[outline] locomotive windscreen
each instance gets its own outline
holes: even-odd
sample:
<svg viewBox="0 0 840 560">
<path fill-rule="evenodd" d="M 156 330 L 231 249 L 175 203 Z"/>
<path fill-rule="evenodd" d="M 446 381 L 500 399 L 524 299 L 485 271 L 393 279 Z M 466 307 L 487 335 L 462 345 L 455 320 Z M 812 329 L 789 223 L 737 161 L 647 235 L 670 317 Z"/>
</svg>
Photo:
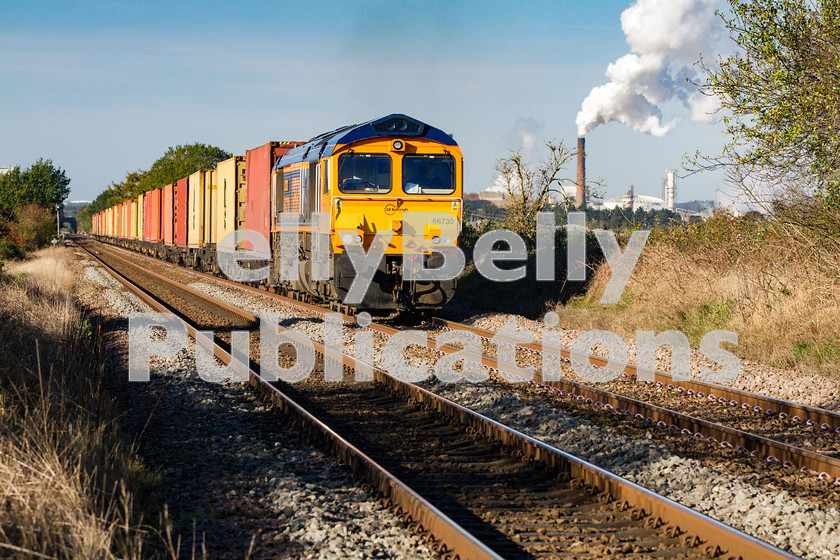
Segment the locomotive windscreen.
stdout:
<svg viewBox="0 0 840 560">
<path fill-rule="evenodd" d="M 339 187 L 341 192 L 351 194 L 382 194 L 390 192 L 392 183 L 391 174 L 391 158 L 385 154 L 346 154 L 339 157 Z"/>
<path fill-rule="evenodd" d="M 455 168 L 454 159 L 450 156 L 430 156 L 406 155 L 403 159 L 403 191 L 408 194 L 429 194 L 444 195 L 454 193 L 454 176 Z"/>
</svg>

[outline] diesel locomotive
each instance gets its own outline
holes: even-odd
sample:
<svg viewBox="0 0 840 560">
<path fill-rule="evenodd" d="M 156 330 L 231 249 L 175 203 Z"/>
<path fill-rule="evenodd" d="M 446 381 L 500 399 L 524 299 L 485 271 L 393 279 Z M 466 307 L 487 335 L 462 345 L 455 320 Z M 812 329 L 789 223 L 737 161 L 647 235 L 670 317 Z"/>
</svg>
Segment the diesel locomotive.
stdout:
<svg viewBox="0 0 840 560">
<path fill-rule="evenodd" d="M 367 122 L 340 128 L 303 142 L 271 142 L 217 164 L 216 168 L 199 170 L 164 187 L 143 194 L 93 215 L 93 233 L 100 240 L 203 271 L 220 274 L 219 248 L 231 233 L 248 231 L 265 239 L 270 252 L 267 261 L 268 273 L 256 283 L 298 299 L 322 302 L 336 309 L 370 310 L 378 313 L 400 310 L 431 310 L 445 305 L 455 294 L 455 278 L 439 279 L 409 274 L 408 260 L 420 260 L 422 269 L 436 269 L 445 259 L 446 248 L 457 246 L 462 218 L 463 156 L 455 140 L 441 130 L 403 114 L 394 114 Z M 354 250 L 381 255 L 363 296 L 346 303 L 360 264 L 350 255 Z M 296 254 L 295 271 L 281 271 L 281 254 L 289 254 Z M 315 253 L 321 259 L 317 274 L 313 274 Z M 426 222 L 411 216 L 434 216 Z"/>
</svg>

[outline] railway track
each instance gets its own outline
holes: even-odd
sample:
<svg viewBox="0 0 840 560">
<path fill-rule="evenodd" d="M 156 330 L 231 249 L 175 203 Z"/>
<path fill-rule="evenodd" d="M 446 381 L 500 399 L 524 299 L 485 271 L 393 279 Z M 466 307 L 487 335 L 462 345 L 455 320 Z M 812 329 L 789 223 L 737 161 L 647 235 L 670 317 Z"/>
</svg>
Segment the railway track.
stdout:
<svg viewBox="0 0 840 560">
<path fill-rule="evenodd" d="M 534 379 L 522 380 L 533 386 L 552 389 L 556 396 L 579 401 L 615 414 L 633 417 L 661 429 L 676 431 L 686 436 L 704 439 L 711 443 L 734 448 L 752 456 L 824 478 L 830 477 L 840 486 L 840 414 L 829 411 L 697 380 L 675 381 L 665 372 L 655 371 L 655 378 L 642 382 L 636 381 L 637 367 L 626 363 L 618 380 L 610 383 L 588 384 L 572 380 L 576 376 L 570 366 L 572 355 L 567 348 L 556 348 L 551 351 L 566 363 L 570 379 L 544 380 L 538 366 L 545 351 L 541 343 L 517 343 L 516 347 L 531 358 L 522 361 L 535 366 Z M 487 343 L 498 333 L 492 331 L 435 318 L 430 323 L 437 328 L 471 332 Z M 589 356 L 589 364 L 595 369 L 604 369 L 609 361 L 599 356 Z M 484 365 L 496 369 L 500 368 L 497 360 L 486 355 L 482 357 Z"/>
<path fill-rule="evenodd" d="M 544 350 L 541 342 L 517 343 L 518 361 L 535 367 L 534 379 L 519 379 L 533 389 L 549 389 L 550 393 L 530 392 L 553 403 L 566 399 L 610 415 L 622 415 L 647 424 L 649 429 L 664 431 L 707 442 L 711 446 L 733 449 L 748 457 L 774 464 L 783 469 L 813 475 L 840 485 L 840 414 L 829 411 L 696 380 L 674 381 L 666 372 L 654 371 L 655 378 L 646 383 L 635 382 L 636 366 L 627 363 L 618 381 L 591 385 L 573 379 L 577 376 L 570 366 L 571 354 L 567 348 L 553 349 L 557 357 L 566 363 L 569 379 L 545 381 L 539 369 Z M 494 372 L 493 378 L 502 385 L 515 386 L 523 383 L 509 383 L 497 374 L 501 366 L 493 354 L 496 346 L 490 342 L 497 332 L 435 318 L 427 323 L 435 329 L 467 331 L 481 338 L 484 344 L 482 354 L 466 357 Z M 323 315 L 329 311 L 313 304 L 246 286 L 204 273 L 178 268 L 187 273 L 272 298 L 306 312 Z M 418 339 L 416 345 L 428 348 L 430 353 L 445 354 L 462 351 L 460 347 L 449 345 L 436 346 L 434 342 Z M 402 331 L 390 325 L 371 322 L 367 328 L 388 338 Z M 604 368 L 608 361 L 598 356 L 589 356 L 592 368 Z M 355 318 L 345 315 L 344 322 L 354 324 Z"/>
<path fill-rule="evenodd" d="M 675 381 L 669 373 L 653 369 L 649 382 L 659 387 L 664 387 L 682 397 L 705 400 L 711 403 L 738 407 L 771 417 L 775 417 L 803 427 L 812 427 L 816 430 L 830 431 L 840 435 L 840 413 L 737 389 L 696 379 Z M 434 317 L 430 323 L 437 328 L 449 330 L 459 330 L 471 332 L 485 340 L 491 340 L 497 333 L 486 329 Z M 540 341 L 530 343 L 518 343 L 516 347 L 539 356 L 545 352 Z M 638 374 L 638 368 L 632 364 L 624 364 L 624 368 L 620 373 L 624 379 L 635 379 Z M 598 356 L 590 355 L 589 362 L 593 368 L 603 368 L 607 366 L 608 360 Z M 566 348 L 559 348 L 555 350 L 565 361 L 571 359 L 571 351 Z M 538 377 L 534 381 L 544 381 Z"/>
<path fill-rule="evenodd" d="M 169 311 L 181 315 L 189 316 L 198 328 L 213 328 L 221 330 L 229 330 L 255 327 L 257 322 L 254 316 L 222 301 L 211 297 L 150 270 L 144 270 L 142 275 L 133 275 L 134 283 L 141 289 L 148 291 L 154 290 L 159 299 Z M 98 260 L 123 277 L 130 275 L 137 265 L 112 253 L 95 250 L 91 251 L 82 246 Z"/>
<path fill-rule="evenodd" d="M 416 529 L 437 542 L 437 548 L 451 557 L 471 558 L 580 556 L 601 557 L 619 554 L 635 557 L 692 557 L 773 558 L 792 557 L 762 542 L 654 494 L 609 473 L 457 405 L 415 385 L 405 383 L 374 367 L 373 383 L 323 383 L 322 370 L 305 383 L 272 385 L 263 380 L 253 367 L 238 364 L 257 390 L 275 403 L 368 480 L 397 509 L 414 522 Z M 114 272 L 123 284 L 156 309 L 163 310 L 168 307 Z M 344 354 L 341 358 L 346 382 L 354 375 L 355 360 Z M 125 260 L 122 272 L 138 281 L 146 271 L 137 266 L 131 272 Z M 214 354 L 227 364 L 231 360 L 225 349 L 216 344 Z M 316 351 L 322 360 L 326 350 L 316 343 Z M 206 307 L 194 304 L 189 310 L 206 312 Z M 151 292 L 161 289 L 147 284 Z M 165 290 L 175 290 L 170 281 Z M 178 310 L 188 317 L 189 311 Z"/>
<path fill-rule="evenodd" d="M 811 428 L 815 431 L 840 433 L 840 413 L 704 381 L 697 379 L 675 381 L 668 372 L 653 369 L 651 382 L 658 388 L 662 387 L 687 401 L 699 402 L 705 409 L 709 403 L 733 406 L 804 428 Z M 313 313 L 324 314 L 328 310 L 302 300 L 247 286 L 216 276 L 178 267 L 185 272 L 266 296 Z M 433 328 L 445 330 L 458 330 L 472 332 L 487 342 L 498 334 L 494 331 L 435 317 L 427 323 Z M 533 355 L 543 355 L 544 349 L 540 342 L 516 343 L 517 349 Z M 634 364 L 624 364 L 624 369 L 620 373 L 624 379 L 634 380 L 639 372 Z M 591 354 L 588 359 L 592 367 L 596 369 L 607 367 L 608 360 Z M 392 335 L 398 330 L 386 325 L 372 324 L 371 328 L 386 335 Z M 556 348 L 558 355 L 566 361 L 572 357 L 568 348 Z M 495 359 L 484 357 L 484 365 L 494 367 Z M 345 316 L 346 322 L 353 322 L 353 317 Z M 539 374 L 533 381 L 543 382 Z M 135 256 L 139 254 L 120 249 Z M 839 449 L 832 454 L 840 455 Z M 143 256 L 159 263 L 163 262 Z M 624 383 L 632 386 L 637 383 Z M 598 384 L 605 387 L 609 384 Z M 552 381 L 543 381 L 548 384 Z"/>
</svg>

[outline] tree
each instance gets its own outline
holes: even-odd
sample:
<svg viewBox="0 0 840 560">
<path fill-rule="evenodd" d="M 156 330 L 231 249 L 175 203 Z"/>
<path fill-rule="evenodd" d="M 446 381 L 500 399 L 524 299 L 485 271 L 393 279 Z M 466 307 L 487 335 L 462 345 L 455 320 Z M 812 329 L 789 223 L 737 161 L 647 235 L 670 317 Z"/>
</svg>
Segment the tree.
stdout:
<svg viewBox="0 0 840 560">
<path fill-rule="evenodd" d="M 91 227 L 93 214 L 120 203 L 128 199 L 136 197 L 145 192 L 144 183 L 148 178 L 150 172 L 139 170 L 127 173 L 125 179 L 120 183 L 113 182 L 88 205 L 80 210 L 76 215 L 77 230 L 89 231 Z"/>
<path fill-rule="evenodd" d="M 88 205 L 77 214 L 77 226 L 79 230 L 90 231 L 93 214 L 149 191 L 159 188 L 183 178 L 200 169 L 214 168 L 217 163 L 233 156 L 220 148 L 199 143 L 195 143 L 187 146 L 180 145 L 168 148 L 165 154 L 156 160 L 149 171 L 139 170 L 127 173 L 125 179 L 119 183 L 113 182 Z"/>
<path fill-rule="evenodd" d="M 17 167 L 0 177 L 0 230 L 5 230 L 16 219 L 16 215 L 19 209 L 27 205 L 35 205 L 48 209 L 51 213 L 57 205 L 62 204 L 69 194 L 69 186 L 70 180 L 61 169 L 54 166 L 52 161 L 41 158 L 24 171 Z"/>
<path fill-rule="evenodd" d="M 545 145 L 549 152 L 547 158 L 534 168 L 520 151 L 516 151 L 506 158 L 502 158 L 497 161 L 496 169 L 499 173 L 500 186 L 504 188 L 509 197 L 505 219 L 505 227 L 521 236 L 533 244 L 536 237 L 536 217 L 550 202 L 550 192 L 563 192 L 558 188 L 564 180 L 561 175 L 568 161 L 577 154 L 570 150 L 561 142 L 546 142 Z"/>
<path fill-rule="evenodd" d="M 14 218 L 15 212 L 20 203 L 23 192 L 23 186 L 20 167 L 16 166 L 0 177 L 0 233 L 3 233 Z"/>
<path fill-rule="evenodd" d="M 31 251 L 47 245 L 56 234 L 56 217 L 54 212 L 42 206 L 35 204 L 25 204 L 18 209 L 15 222 L 11 226 L 9 234 L 11 241 L 26 251 Z"/>
<path fill-rule="evenodd" d="M 52 161 L 41 158 L 20 175 L 24 185 L 24 195 L 27 203 L 36 204 L 45 208 L 52 209 L 57 205 L 62 204 L 69 194 L 69 188 L 70 180 L 62 169 L 54 167 Z"/>
<path fill-rule="evenodd" d="M 154 162 L 141 184 L 145 191 L 156 189 L 185 177 L 200 169 L 215 168 L 216 164 L 231 157 L 232 154 L 217 147 L 198 143 L 188 145 L 179 145 L 174 148 L 170 147 L 164 155 Z"/>
<path fill-rule="evenodd" d="M 719 60 L 716 67 L 701 66 L 708 74 L 703 86 L 704 92 L 719 98 L 724 114 L 723 120 L 729 139 L 720 156 L 701 159 L 700 167 L 725 168 L 734 182 L 747 187 L 748 194 L 779 187 L 794 188 L 800 195 L 815 196 L 830 207 L 840 207 L 840 0 L 729 0 L 730 13 L 718 12 L 738 48 L 735 54 Z"/>
</svg>

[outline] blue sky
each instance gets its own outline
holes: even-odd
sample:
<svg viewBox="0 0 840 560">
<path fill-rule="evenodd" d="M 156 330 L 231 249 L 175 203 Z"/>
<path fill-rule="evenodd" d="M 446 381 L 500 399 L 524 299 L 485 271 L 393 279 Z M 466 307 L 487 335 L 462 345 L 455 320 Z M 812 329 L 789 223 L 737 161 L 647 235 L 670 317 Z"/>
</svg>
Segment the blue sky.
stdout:
<svg viewBox="0 0 840 560">
<path fill-rule="evenodd" d="M 606 66 L 629 51 L 619 17 L 632 2 L 616 0 L 521 2 L 265 2 L 260 3 L 103 1 L 35 2 L 4 2 L 0 55 L 0 165 L 27 165 L 40 157 L 50 158 L 71 177 L 71 199 L 90 199 L 131 170 L 148 167 L 170 146 L 197 141 L 217 145 L 237 155 L 270 140 L 305 140 L 327 130 L 396 112 L 407 113 L 453 134 L 466 155 L 466 190 L 480 190 L 493 184 L 495 160 L 521 145 L 524 135 L 564 140 L 573 148 L 577 134 L 576 116 L 590 89 L 606 82 Z M 639 193 L 658 195 L 665 168 L 679 168 L 685 152 L 720 150 L 721 126 L 685 120 L 665 137 L 646 136 L 616 122 L 600 126 L 587 135 L 587 177 L 604 181 L 607 196 L 621 195 L 632 183 Z M 713 198 L 720 176 L 703 174 L 679 181 L 678 200 Z"/>
</svg>

